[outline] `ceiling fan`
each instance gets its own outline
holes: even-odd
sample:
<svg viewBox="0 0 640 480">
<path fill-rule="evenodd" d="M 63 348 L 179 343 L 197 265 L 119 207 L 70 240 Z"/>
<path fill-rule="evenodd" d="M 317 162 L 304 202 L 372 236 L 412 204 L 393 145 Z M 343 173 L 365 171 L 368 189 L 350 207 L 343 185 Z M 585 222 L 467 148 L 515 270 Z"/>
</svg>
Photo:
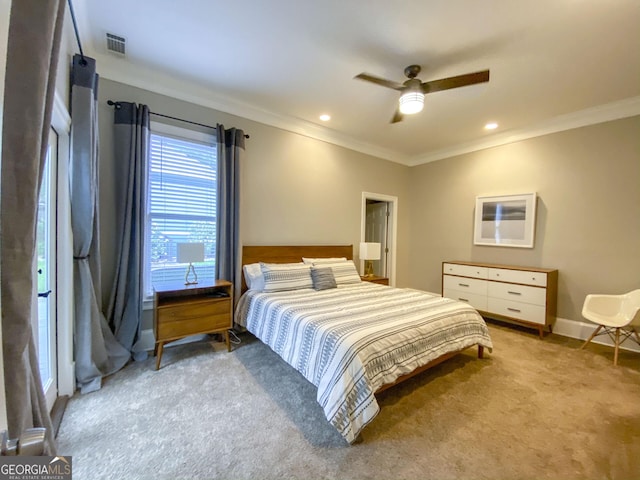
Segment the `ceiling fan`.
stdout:
<svg viewBox="0 0 640 480">
<path fill-rule="evenodd" d="M 413 114 L 422 111 L 424 103 L 424 95 L 430 93 L 482 83 L 489 81 L 489 70 L 485 70 L 426 82 L 422 82 L 417 77 L 421 70 L 420 65 L 410 65 L 404 69 L 404 73 L 410 79 L 403 83 L 399 83 L 381 78 L 365 73 L 358 74 L 354 78 L 370 82 L 402 92 L 399 101 L 399 105 L 390 123 L 395 123 L 402 120 L 404 114 Z"/>
</svg>

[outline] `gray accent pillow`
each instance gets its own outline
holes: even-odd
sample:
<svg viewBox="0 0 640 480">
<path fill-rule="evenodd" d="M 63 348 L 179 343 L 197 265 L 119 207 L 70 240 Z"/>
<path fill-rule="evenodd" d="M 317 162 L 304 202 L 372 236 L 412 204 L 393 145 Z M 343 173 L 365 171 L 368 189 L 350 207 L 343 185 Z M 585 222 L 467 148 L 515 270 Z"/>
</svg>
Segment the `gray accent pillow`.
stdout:
<svg viewBox="0 0 640 480">
<path fill-rule="evenodd" d="M 328 267 L 315 267 L 315 266 L 311 268 L 311 274 L 313 282 L 313 288 L 316 290 L 322 290 L 334 288 L 338 288 L 333 274 L 332 268 Z"/>
</svg>

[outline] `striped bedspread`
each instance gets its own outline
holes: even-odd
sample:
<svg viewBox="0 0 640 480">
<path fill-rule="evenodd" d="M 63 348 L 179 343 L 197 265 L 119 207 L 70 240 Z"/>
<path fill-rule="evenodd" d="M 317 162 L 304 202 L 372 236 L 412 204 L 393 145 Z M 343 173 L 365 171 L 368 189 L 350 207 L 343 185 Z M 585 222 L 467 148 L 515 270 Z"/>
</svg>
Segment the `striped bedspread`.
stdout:
<svg viewBox="0 0 640 480">
<path fill-rule="evenodd" d="M 236 322 L 242 325 L 272 349 L 318 388 L 317 399 L 329 421 L 350 444 L 355 440 L 359 433 L 380 411 L 373 393 L 380 387 L 447 353 L 461 350 L 477 344 L 492 349 L 492 343 L 484 320 L 473 308 L 464 303 L 414 290 L 393 288 L 366 282 L 320 291 L 308 289 L 268 293 L 249 291 L 240 298 L 236 313 Z"/>
</svg>

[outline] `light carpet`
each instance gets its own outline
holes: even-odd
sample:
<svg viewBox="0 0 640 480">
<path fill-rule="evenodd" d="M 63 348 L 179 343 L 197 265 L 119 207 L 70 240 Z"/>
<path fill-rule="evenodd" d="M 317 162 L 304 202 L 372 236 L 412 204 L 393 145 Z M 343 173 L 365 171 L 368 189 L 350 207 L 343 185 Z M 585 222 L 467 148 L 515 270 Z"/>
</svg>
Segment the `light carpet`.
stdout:
<svg viewBox="0 0 640 480">
<path fill-rule="evenodd" d="M 166 348 L 161 369 L 154 371 L 154 358 L 131 364 L 105 381 L 102 390 L 86 395 L 76 394 L 69 402 L 58 436 L 59 454 L 73 456 L 73 479 L 512 479 L 640 479 L 640 354 L 622 351 L 618 367 L 612 366 L 613 349 L 593 344 L 579 351 L 580 342 L 551 334 L 541 341 L 535 331 L 489 323 L 495 351 L 479 361 L 473 349 L 378 395 L 381 412 L 363 432 L 363 442 L 349 447 L 326 420 L 315 398 L 316 389 L 268 348 L 249 334 L 240 335 L 243 341 L 231 354 L 218 342 L 202 342 Z"/>
</svg>

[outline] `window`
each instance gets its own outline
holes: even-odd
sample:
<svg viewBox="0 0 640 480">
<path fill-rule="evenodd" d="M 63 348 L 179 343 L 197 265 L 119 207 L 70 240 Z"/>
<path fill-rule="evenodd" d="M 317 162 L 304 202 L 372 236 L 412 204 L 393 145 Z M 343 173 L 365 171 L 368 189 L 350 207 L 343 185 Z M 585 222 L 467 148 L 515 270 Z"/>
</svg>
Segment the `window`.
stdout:
<svg viewBox="0 0 640 480">
<path fill-rule="evenodd" d="M 144 286 L 146 296 L 152 296 L 154 284 L 170 282 L 177 283 L 184 280 L 188 264 L 178 264 L 176 258 L 178 243 L 201 242 L 205 244 L 205 262 L 195 265 L 199 281 L 214 280 L 216 243 L 216 197 L 217 151 L 214 136 L 152 122 L 148 166 L 148 190 L 145 233 L 145 273 Z"/>
</svg>

